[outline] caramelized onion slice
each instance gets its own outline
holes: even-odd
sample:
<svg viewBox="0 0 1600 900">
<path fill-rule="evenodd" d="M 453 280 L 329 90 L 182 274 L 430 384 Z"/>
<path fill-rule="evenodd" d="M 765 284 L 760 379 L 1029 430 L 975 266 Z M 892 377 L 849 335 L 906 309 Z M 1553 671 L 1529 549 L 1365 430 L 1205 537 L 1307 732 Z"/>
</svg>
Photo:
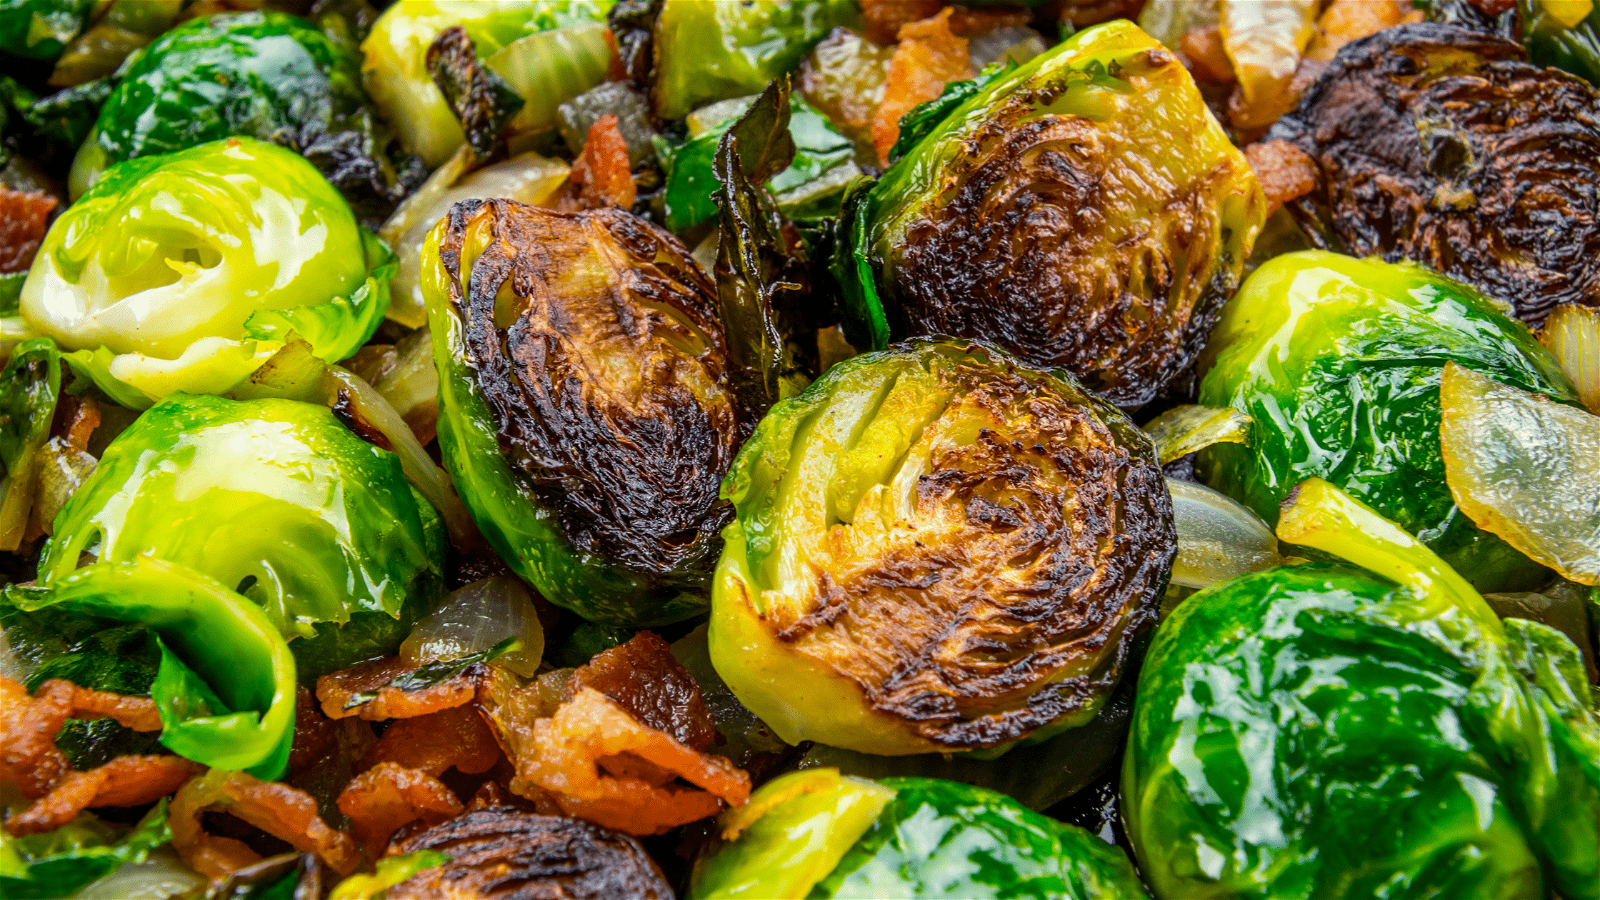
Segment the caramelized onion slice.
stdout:
<svg viewBox="0 0 1600 900">
<path fill-rule="evenodd" d="M 1446 367 L 1441 387 L 1442 412 L 1441 439 L 1447 479 L 1457 505 L 1481 528 L 1497 535 L 1532 558 L 1581 584 L 1600 586 L 1600 417 L 1500 383 L 1451 362 Z"/>
<path fill-rule="evenodd" d="M 1563 372 L 1573 381 L 1583 402 L 1592 413 L 1600 414 L 1600 309 L 1564 303 L 1554 311 L 1546 321 L 1539 335 L 1540 341 L 1556 358 Z"/>
<path fill-rule="evenodd" d="M 524 677 L 536 675 L 544 648 L 544 633 L 527 588 L 520 580 L 510 575 L 498 575 L 468 584 L 452 592 L 442 607 L 419 622 L 400 649 L 400 655 L 408 664 L 418 666 L 440 659 L 454 659 L 486 651 L 508 638 L 521 638 L 521 647 L 496 657 L 496 663 Z"/>
<path fill-rule="evenodd" d="M 349 875 L 361 861 L 351 836 L 331 828 L 319 817 L 315 801 L 306 793 L 278 782 L 262 782 L 244 772 L 213 770 L 190 780 L 179 789 L 168 811 L 173 846 L 185 863 L 199 873 L 215 879 L 260 861 L 260 856 L 239 841 L 212 835 L 204 830 L 201 817 L 206 811 L 223 811 L 285 841 L 297 849 L 314 854 L 340 875 Z"/>
</svg>

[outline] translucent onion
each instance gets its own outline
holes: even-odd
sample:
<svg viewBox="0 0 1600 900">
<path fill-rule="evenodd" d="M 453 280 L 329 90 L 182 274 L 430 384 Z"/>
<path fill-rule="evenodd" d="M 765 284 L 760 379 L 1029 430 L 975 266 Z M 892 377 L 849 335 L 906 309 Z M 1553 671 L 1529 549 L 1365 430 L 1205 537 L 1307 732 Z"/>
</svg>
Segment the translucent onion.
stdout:
<svg viewBox="0 0 1600 900">
<path fill-rule="evenodd" d="M 32 514 L 38 528 L 46 534 L 52 534 L 52 522 L 65 504 L 94 470 L 98 462 L 94 456 L 74 448 L 64 439 L 57 437 L 47 442 L 43 448 L 37 495 Z"/>
<path fill-rule="evenodd" d="M 1261 571 L 1283 563 L 1276 539 L 1268 525 L 1248 509 L 1220 492 L 1192 482 L 1166 479 L 1172 499 L 1179 552 L 1172 566 L 1171 583 L 1185 587 L 1201 588 L 1250 572 Z"/>
<path fill-rule="evenodd" d="M 1583 402 L 1592 413 L 1600 414 L 1600 309 L 1564 303 L 1553 311 L 1546 321 L 1540 334 L 1540 341 L 1557 359 L 1563 371 L 1575 385 Z"/>
<path fill-rule="evenodd" d="M 557 107 L 605 81 L 609 68 L 611 52 L 605 24 L 596 22 L 569 26 L 527 35 L 498 50 L 484 61 L 485 65 L 503 77 L 524 100 L 524 105 L 507 126 L 512 134 L 545 130 L 557 126 Z"/>
<path fill-rule="evenodd" d="M 1453 363 L 1447 364 L 1441 386 L 1442 407 L 1441 442 L 1449 487 L 1458 506 L 1480 528 L 1495 534 L 1535 560 L 1580 584 L 1600 585 L 1600 435 L 1600 417 L 1500 383 Z"/>
<path fill-rule="evenodd" d="M 1139 27 L 1171 50 L 1180 50 L 1181 37 L 1189 31 L 1217 25 L 1220 17 L 1219 0 L 1149 0 L 1141 9 L 1138 19 Z"/>
<path fill-rule="evenodd" d="M 525 677 L 532 677 L 540 664 L 544 647 L 544 634 L 527 587 L 514 576 L 500 575 L 469 584 L 451 593 L 443 606 L 418 624 L 400 648 L 400 655 L 411 664 L 418 664 L 440 659 L 453 659 L 487 650 L 509 637 L 521 638 L 522 646 L 497 658 L 495 663 Z"/>
<path fill-rule="evenodd" d="M 1197 452 L 1213 444 L 1227 442 L 1245 444 L 1249 442 L 1249 431 L 1252 421 L 1249 416 L 1231 408 L 1221 408 L 1196 405 L 1185 405 L 1168 410 L 1144 426 L 1144 430 L 1156 444 L 1160 463 L 1166 465 L 1190 453 Z"/>
<path fill-rule="evenodd" d="M 1243 116 L 1234 115 L 1234 126 L 1248 128 L 1265 127 L 1287 110 L 1294 102 L 1288 90 L 1303 53 L 1315 33 L 1315 25 L 1320 6 L 1319 0 L 1221 0 L 1219 22 L 1224 49 L 1233 66 L 1244 101 Z"/>
<path fill-rule="evenodd" d="M 185 895 L 205 885 L 206 879 L 185 866 L 170 848 L 162 848 L 151 853 L 144 861 L 126 863 L 104 877 L 87 885 L 71 896 L 76 900 L 161 900 Z"/>
<path fill-rule="evenodd" d="M 431 440 L 436 428 L 437 412 L 438 377 L 433 358 L 431 332 L 425 327 L 401 339 L 394 349 L 393 360 L 370 382 L 407 423 L 423 445 Z"/>
</svg>

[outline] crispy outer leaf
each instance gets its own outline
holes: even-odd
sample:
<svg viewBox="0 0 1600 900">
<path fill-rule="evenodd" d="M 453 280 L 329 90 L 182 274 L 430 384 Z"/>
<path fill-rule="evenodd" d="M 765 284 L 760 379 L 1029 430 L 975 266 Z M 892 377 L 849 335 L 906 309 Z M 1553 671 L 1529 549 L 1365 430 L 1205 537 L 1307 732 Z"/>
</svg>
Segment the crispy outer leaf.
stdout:
<svg viewBox="0 0 1600 900">
<path fill-rule="evenodd" d="M 503 78 L 478 60 L 473 44 L 464 26 L 454 26 L 441 31 L 428 49 L 427 63 L 430 74 L 459 120 L 473 150 L 480 158 L 489 156 L 493 151 L 503 129 L 523 106 L 525 102 Z"/>
</svg>

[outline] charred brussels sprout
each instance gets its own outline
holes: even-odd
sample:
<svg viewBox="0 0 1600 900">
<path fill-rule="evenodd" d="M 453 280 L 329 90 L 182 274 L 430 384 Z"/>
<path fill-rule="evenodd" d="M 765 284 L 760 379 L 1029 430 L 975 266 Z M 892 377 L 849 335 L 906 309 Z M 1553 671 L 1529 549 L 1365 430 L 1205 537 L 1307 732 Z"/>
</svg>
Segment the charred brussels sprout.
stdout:
<svg viewBox="0 0 1600 900">
<path fill-rule="evenodd" d="M 173 392 L 220 393 L 235 387 L 297 332 L 321 359 L 336 361 L 350 356 L 373 334 L 388 307 L 392 254 L 356 221 L 345 201 L 311 165 L 288 149 L 241 137 L 119 164 L 51 225 L 21 293 L 21 314 L 28 326 L 74 352 L 67 358 L 119 402 L 141 408 Z"/>
<path fill-rule="evenodd" d="M 1123 852 L 1086 832 L 1031 811 L 1000 793 L 953 782 L 919 778 L 892 778 L 877 782 L 841 776 L 835 769 L 809 769 L 773 780 L 753 795 L 747 806 L 723 815 L 723 833 L 734 837 L 696 866 L 689 896 L 693 900 L 754 896 L 782 900 L 877 897 L 1045 898 L 1138 900 L 1147 896 Z"/>
<path fill-rule="evenodd" d="M 1264 219 L 1264 196 L 1248 164 L 1217 124 L 1179 59 L 1128 22 L 1114 22 L 1085 30 L 977 92 L 954 109 L 891 168 L 855 209 L 850 233 L 851 259 L 843 261 L 856 344 L 882 347 L 888 335 L 950 334 L 993 341 L 1035 364 L 1066 368 L 1108 399 L 1122 406 L 1140 406 L 1191 364 L 1238 277 Z"/>
<path fill-rule="evenodd" d="M 393 653 L 416 620 L 436 605 L 442 590 L 443 536 L 437 513 L 406 483 L 398 457 L 355 438 L 325 407 L 285 400 L 232 401 L 215 397 L 176 395 L 144 413 L 108 446 L 96 470 L 60 512 L 40 563 L 40 583 L 50 585 L 70 575 L 86 552 L 105 562 L 127 562 L 145 555 L 196 569 L 264 606 L 271 622 L 289 639 L 303 677 L 312 677 L 351 663 Z"/>
<path fill-rule="evenodd" d="M 1524 63 L 1522 48 L 1513 42 L 1450 26 L 1418 24 L 1388 29 L 1346 46 L 1288 116 L 1281 118 L 1267 137 L 1293 141 L 1314 160 L 1319 172 L 1314 193 L 1290 205 L 1298 218 L 1332 250 L 1416 261 L 1513 306 L 1521 319 L 1537 325 L 1561 302 L 1600 305 L 1600 157 L 1600 91 L 1573 75 Z"/>
<path fill-rule="evenodd" d="M 806 740 L 882 755 L 1002 748 L 1088 722 L 1114 688 L 1135 637 L 1150 624 L 1175 551 L 1172 506 L 1151 444 L 1119 411 L 1089 395 L 1069 376 L 1031 368 L 983 345 L 920 340 L 839 364 L 799 396 L 775 405 L 742 451 L 723 488 L 737 511 L 718 567 L 709 637 L 714 666 L 740 700 L 790 744 Z"/>
<path fill-rule="evenodd" d="M 479 527 L 514 570 L 554 602 L 599 622 L 639 627 L 678 620 L 703 610 L 719 532 L 731 513 L 716 495 L 750 419 L 725 384 L 727 351 L 711 284 L 680 242 L 650 223 L 614 208 L 566 214 L 507 200 L 459 203 L 431 234 L 423 249 L 423 280 L 439 373 L 440 436 L 446 463 Z"/>
<path fill-rule="evenodd" d="M 1200 467 L 1212 485 L 1244 503 L 1269 523 L 1277 522 L 1280 503 L 1300 480 L 1319 476 L 1343 487 L 1426 542 L 1482 590 L 1511 590 L 1536 587 L 1546 571 L 1498 538 L 1477 530 L 1456 506 L 1447 485 L 1439 438 L 1441 415 L 1439 385 L 1448 360 L 1501 381 L 1570 402 L 1576 395 L 1555 361 L 1520 324 L 1506 317 L 1475 291 L 1411 265 L 1356 260 L 1317 250 L 1276 257 L 1253 274 L 1227 309 L 1212 339 L 1219 355 L 1200 386 L 1201 403 L 1231 407 L 1252 417 L 1248 444 L 1216 444 L 1202 454 Z"/>
</svg>

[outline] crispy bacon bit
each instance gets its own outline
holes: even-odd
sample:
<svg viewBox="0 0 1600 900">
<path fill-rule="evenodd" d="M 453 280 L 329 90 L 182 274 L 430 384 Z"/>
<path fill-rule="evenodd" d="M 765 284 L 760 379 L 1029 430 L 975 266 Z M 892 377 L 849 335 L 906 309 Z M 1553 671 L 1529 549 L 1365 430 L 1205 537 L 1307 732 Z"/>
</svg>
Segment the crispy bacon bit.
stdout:
<svg viewBox="0 0 1600 900">
<path fill-rule="evenodd" d="M 1422 21 L 1424 13 L 1399 0 L 1336 0 L 1323 11 L 1318 20 L 1318 30 L 1306 52 L 1306 58 L 1323 61 L 1332 60 L 1340 48 L 1353 41 L 1372 35 L 1384 29 L 1408 22 Z"/>
<path fill-rule="evenodd" d="M 470 665 L 451 679 L 417 691 L 404 691 L 391 686 L 391 682 L 420 668 L 397 657 L 393 657 L 359 665 L 323 676 L 317 682 L 316 694 L 325 715 L 335 720 L 355 716 L 371 721 L 411 718 L 460 706 L 470 701 L 477 692 L 479 683 L 488 676 L 488 667 L 481 664 Z M 374 694 L 374 699 L 363 700 L 359 694 Z"/>
<path fill-rule="evenodd" d="M 698 751 L 710 746 L 716 735 L 714 723 L 703 701 L 699 685 L 691 673 L 673 657 L 667 642 L 651 631 L 638 634 L 626 643 L 602 652 L 574 672 L 567 691 L 568 698 L 584 688 L 593 688 L 615 701 L 644 725 L 668 734 L 678 741 Z"/>
<path fill-rule="evenodd" d="M 862 0 L 862 10 L 868 38 L 881 45 L 888 45 L 896 41 L 902 27 L 917 21 L 933 17 L 940 12 L 941 0 Z"/>
<path fill-rule="evenodd" d="M 636 187 L 633 179 L 625 140 L 620 130 L 618 116 L 607 114 L 590 126 L 583 149 L 571 167 L 570 180 L 579 188 L 575 196 L 569 193 L 559 201 L 558 208 L 566 212 L 614 206 L 627 210 L 632 207 L 636 198 Z"/>
<path fill-rule="evenodd" d="M 48 228 L 49 218 L 59 201 L 54 197 L 42 192 L 18 192 L 0 185 L 0 274 L 11 274 L 28 271 Z"/>
<path fill-rule="evenodd" d="M 397 721 L 388 728 L 363 763 L 363 767 L 375 764 L 395 764 L 436 777 L 453 768 L 465 774 L 478 774 L 488 771 L 501 759 L 500 747 L 482 713 L 474 706 L 461 706 L 423 716 Z"/>
<path fill-rule="evenodd" d="M 62 395 L 58 403 L 52 433 L 61 436 L 72 449 L 81 452 L 87 452 L 90 437 L 101 421 L 101 412 L 98 402 L 91 396 Z"/>
<path fill-rule="evenodd" d="M 872 129 L 873 144 L 883 165 L 888 165 L 890 152 L 899 135 L 901 117 L 918 104 L 937 98 L 948 82 L 972 77 L 967 41 L 953 32 L 949 23 L 954 10 L 946 8 L 936 16 L 904 25 L 899 30 L 900 41 L 890 62 L 882 101 L 874 118 Z"/>
<path fill-rule="evenodd" d="M 974 9 L 957 6 L 952 8 L 949 22 L 950 30 L 957 35 L 966 38 L 978 37 L 1002 28 L 1013 28 L 1027 25 L 1031 17 L 1027 11 L 1012 7 Z"/>
<path fill-rule="evenodd" d="M 696 752 L 669 735 L 640 723 L 618 704 L 592 688 L 583 688 L 551 717 L 508 724 L 502 721 L 502 737 L 508 742 L 517 772 L 511 783 L 512 792 L 535 799 L 540 791 L 548 792 L 564 813 L 632 834 L 660 834 L 678 826 L 714 815 L 726 806 L 737 806 L 749 799 L 750 777 L 725 759 Z M 673 783 L 680 777 L 694 787 Z"/>
<path fill-rule="evenodd" d="M 1272 140 L 1248 145 L 1245 155 L 1262 186 L 1269 204 L 1269 214 L 1288 202 L 1308 194 L 1315 188 L 1317 169 L 1311 158 L 1291 142 L 1284 140 Z"/>
<path fill-rule="evenodd" d="M 1188 62 L 1190 71 L 1197 80 L 1220 84 L 1232 84 L 1235 80 L 1232 63 L 1226 53 L 1219 26 L 1214 25 L 1203 28 L 1193 29 L 1184 33 L 1180 40 L 1180 50 Z"/>
<path fill-rule="evenodd" d="M 337 806 L 350 820 L 354 831 L 369 859 L 377 859 L 392 836 L 402 827 L 419 820 L 431 827 L 462 813 L 465 807 L 449 788 L 429 773 L 388 762 L 383 762 L 356 777 L 339 796 Z"/>
<path fill-rule="evenodd" d="M 63 680 L 53 679 L 45 682 L 31 699 L 20 683 L 0 676 L 0 778 L 17 784 L 25 796 L 31 799 L 42 797 L 69 773 L 70 767 L 55 743 L 55 738 L 68 719 L 112 718 L 124 726 L 137 731 L 157 731 L 161 729 L 159 714 L 150 698 L 129 697 L 81 688 Z"/>
<path fill-rule="evenodd" d="M 110 806 L 118 807 L 135 806 L 152 802 L 176 790 L 202 767 L 190 761 L 173 755 L 119 757 L 87 772 L 70 772 L 45 795 L 34 802 L 29 808 L 5 821 L 5 831 L 15 837 L 46 832 L 69 824 L 83 809 Z"/>
<path fill-rule="evenodd" d="M 329 827 L 318 815 L 315 800 L 305 792 L 277 782 L 262 782 L 244 772 L 213 770 L 188 781 L 178 791 L 168 811 L 173 847 L 186 864 L 212 880 L 260 861 L 260 856 L 239 841 L 209 834 L 202 829 L 201 814 L 211 810 L 222 811 L 283 840 L 302 851 L 312 853 L 343 876 L 352 873 L 361 860 L 351 836 Z"/>
</svg>

